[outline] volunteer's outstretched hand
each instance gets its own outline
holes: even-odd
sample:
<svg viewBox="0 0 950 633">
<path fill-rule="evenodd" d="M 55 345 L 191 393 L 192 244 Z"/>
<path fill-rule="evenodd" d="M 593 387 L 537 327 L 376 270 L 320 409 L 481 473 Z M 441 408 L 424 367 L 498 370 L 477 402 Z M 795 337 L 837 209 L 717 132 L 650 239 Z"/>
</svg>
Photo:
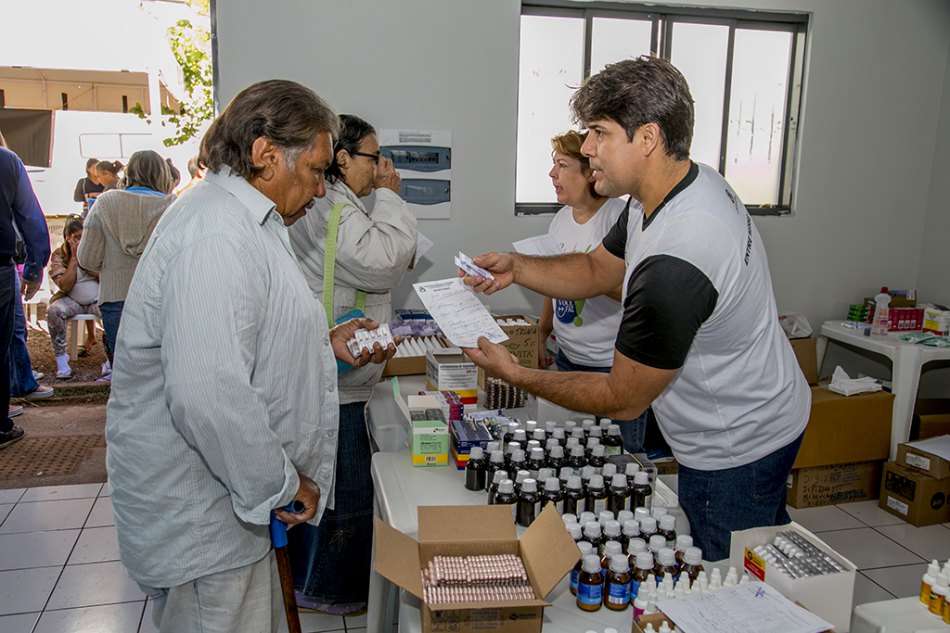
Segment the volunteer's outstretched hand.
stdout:
<svg viewBox="0 0 950 633">
<path fill-rule="evenodd" d="M 487 270 L 493 274 L 494 280 L 478 276 L 466 275 L 465 271 L 459 270 L 459 276 L 463 278 L 465 283 L 470 286 L 477 292 L 492 294 L 510 286 L 514 281 L 516 260 L 514 255 L 510 253 L 503 253 L 489 252 L 473 258 L 475 264 Z"/>
<path fill-rule="evenodd" d="M 519 367 L 518 359 L 503 346 L 491 342 L 483 336 L 478 338 L 478 348 L 466 348 L 462 351 L 477 365 L 482 368 L 490 375 L 510 382 L 513 371 Z"/>
</svg>

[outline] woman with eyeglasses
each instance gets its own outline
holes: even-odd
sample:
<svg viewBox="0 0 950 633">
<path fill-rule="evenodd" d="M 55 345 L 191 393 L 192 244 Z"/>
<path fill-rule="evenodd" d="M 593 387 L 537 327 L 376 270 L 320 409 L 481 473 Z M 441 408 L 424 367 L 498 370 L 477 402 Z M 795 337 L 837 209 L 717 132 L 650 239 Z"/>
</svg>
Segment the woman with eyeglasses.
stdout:
<svg viewBox="0 0 950 633">
<path fill-rule="evenodd" d="M 118 188 L 105 191 L 98 198 L 90 210 L 78 250 L 79 264 L 88 270 L 99 272 L 99 303 L 105 334 L 105 342 L 109 365 L 103 370 L 103 380 L 110 376 L 117 334 L 124 304 L 138 261 L 160 217 L 176 198 L 171 194 L 173 181 L 168 165 L 158 153 L 151 150 L 144 150 L 133 153 Z"/>
<path fill-rule="evenodd" d="M 389 159 L 381 157 L 376 131 L 369 123 L 354 115 L 340 115 L 340 137 L 335 143 L 333 160 L 326 173 L 327 196 L 316 200 L 306 216 L 289 227 L 290 237 L 301 268 L 314 295 L 324 304 L 330 324 L 363 315 L 383 323 L 391 320 L 391 293 L 413 261 L 416 245 L 416 218 L 399 195 L 400 179 Z M 368 365 L 358 369 L 340 368 L 339 385 L 340 415 L 334 510 L 327 510 L 318 527 L 302 525 L 289 533 L 297 570 L 298 601 L 302 606 L 340 615 L 358 612 L 366 607 L 370 569 L 374 493 L 370 470 L 371 451 L 365 420 L 365 406 L 384 369 L 382 365 Z M 371 207 L 363 200 L 373 192 L 375 199 Z"/>
</svg>

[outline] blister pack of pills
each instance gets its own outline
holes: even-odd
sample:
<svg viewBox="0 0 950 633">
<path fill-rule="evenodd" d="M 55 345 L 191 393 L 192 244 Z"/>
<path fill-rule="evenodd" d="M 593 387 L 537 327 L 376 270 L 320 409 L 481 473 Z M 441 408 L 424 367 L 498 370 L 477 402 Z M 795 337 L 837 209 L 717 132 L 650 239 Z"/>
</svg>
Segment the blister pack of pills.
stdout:
<svg viewBox="0 0 950 633">
<path fill-rule="evenodd" d="M 394 344 L 394 340 L 390 331 L 388 324 L 381 324 L 376 330 L 359 329 L 354 333 L 354 337 L 347 342 L 347 347 L 351 354 L 355 357 L 359 356 L 364 349 L 372 353 L 374 348 L 374 343 L 379 343 L 380 347 L 385 350 L 390 344 Z"/>
</svg>

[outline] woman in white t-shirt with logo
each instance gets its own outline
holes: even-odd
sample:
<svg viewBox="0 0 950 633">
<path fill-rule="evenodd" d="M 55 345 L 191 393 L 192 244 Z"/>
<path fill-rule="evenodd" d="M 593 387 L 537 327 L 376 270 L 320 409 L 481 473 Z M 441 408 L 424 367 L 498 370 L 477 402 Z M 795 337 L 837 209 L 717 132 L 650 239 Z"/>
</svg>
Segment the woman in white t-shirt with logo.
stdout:
<svg viewBox="0 0 950 633">
<path fill-rule="evenodd" d="M 574 130 L 552 138 L 553 166 L 549 173 L 559 203 L 564 205 L 552 220 L 548 234 L 563 253 L 593 251 L 599 246 L 626 206 L 626 200 L 599 196 L 595 191 L 589 160 L 579 150 L 586 136 Z M 558 350 L 554 363 L 560 371 L 591 371 L 609 373 L 613 362 L 615 341 L 622 315 L 620 287 L 610 294 L 585 300 L 547 299 L 542 310 L 541 325 L 542 348 L 552 332 L 556 335 Z M 645 424 L 641 420 L 620 424 L 627 450 L 639 450 L 643 443 Z M 543 350 L 541 356 L 544 366 L 551 364 Z"/>
</svg>

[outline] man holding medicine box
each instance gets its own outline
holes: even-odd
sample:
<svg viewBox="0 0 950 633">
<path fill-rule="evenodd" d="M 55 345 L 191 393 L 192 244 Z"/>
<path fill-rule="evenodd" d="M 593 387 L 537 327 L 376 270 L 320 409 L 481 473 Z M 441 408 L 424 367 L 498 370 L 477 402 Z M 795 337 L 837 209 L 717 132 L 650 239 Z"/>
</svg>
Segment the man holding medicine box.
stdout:
<svg viewBox="0 0 950 633">
<path fill-rule="evenodd" d="M 616 340 L 613 368 L 609 374 L 540 371 L 519 366 L 503 347 L 484 340 L 466 354 L 490 373 L 564 407 L 620 419 L 636 418 L 650 405 L 680 465 L 679 498 L 706 561 L 729 556 L 730 531 L 789 522 L 784 489 L 810 412 L 810 391 L 779 323 L 764 247 L 752 219 L 734 191 L 716 170 L 688 159 L 693 125 L 693 101 L 684 77 L 667 61 L 647 56 L 613 64 L 588 80 L 571 99 L 575 118 L 590 130 L 581 152 L 590 158 L 598 194 L 614 197 L 631 194 L 630 204 L 595 251 L 547 258 L 489 252 L 474 259 L 476 264 L 492 272 L 494 279 L 466 276 L 465 282 L 487 295 L 516 283 L 548 296 L 579 299 L 600 295 L 623 283 L 623 316 Z"/>
</svg>

